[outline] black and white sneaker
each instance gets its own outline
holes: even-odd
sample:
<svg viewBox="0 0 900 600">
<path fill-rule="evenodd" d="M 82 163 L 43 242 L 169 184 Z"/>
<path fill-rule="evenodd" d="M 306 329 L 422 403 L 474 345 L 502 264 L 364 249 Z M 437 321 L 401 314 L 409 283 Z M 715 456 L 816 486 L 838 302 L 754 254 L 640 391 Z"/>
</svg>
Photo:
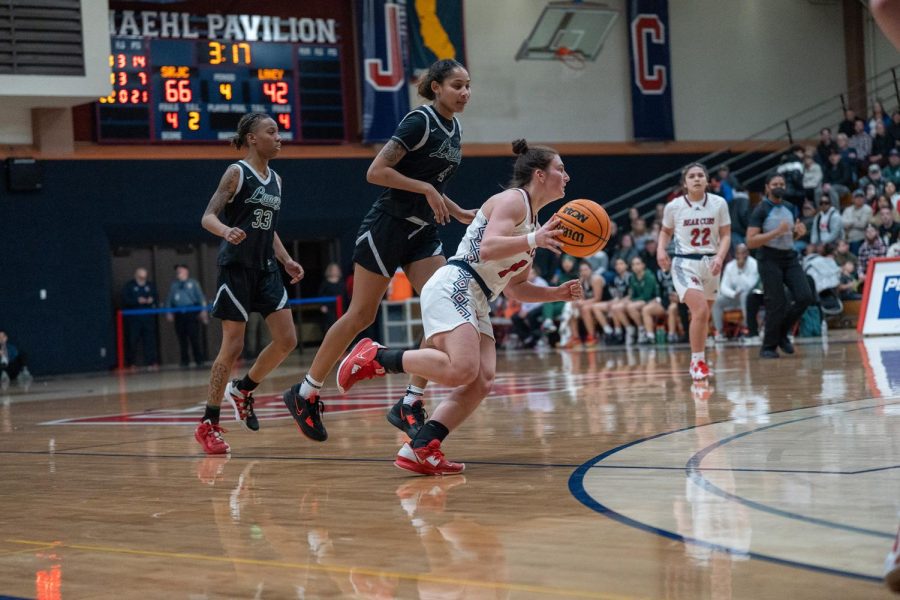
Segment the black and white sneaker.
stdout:
<svg viewBox="0 0 900 600">
<path fill-rule="evenodd" d="M 254 400 L 252 392 L 245 392 L 237 388 L 238 380 L 236 379 L 227 384 L 224 395 L 224 398 L 230 402 L 234 409 L 236 420 L 240 421 L 245 428 L 254 431 L 259 431 L 259 422 L 253 408 Z"/>
</svg>

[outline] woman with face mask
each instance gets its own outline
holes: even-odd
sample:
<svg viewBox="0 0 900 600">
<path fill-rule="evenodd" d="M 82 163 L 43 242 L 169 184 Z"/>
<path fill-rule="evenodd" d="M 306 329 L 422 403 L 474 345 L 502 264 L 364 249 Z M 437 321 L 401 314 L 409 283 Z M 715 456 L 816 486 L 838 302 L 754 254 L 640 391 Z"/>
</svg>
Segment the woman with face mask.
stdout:
<svg viewBox="0 0 900 600">
<path fill-rule="evenodd" d="M 779 358 L 778 347 L 788 354 L 794 354 L 794 346 L 787 336 L 808 306 L 814 302 L 814 297 L 794 247 L 794 240 L 805 235 L 806 229 L 802 222 L 797 220 L 793 210 L 782 202 L 785 189 L 785 180 L 781 174 L 772 174 L 767 177 L 765 189 L 766 198 L 759 203 L 751 215 L 747 232 L 747 246 L 752 249 L 759 249 L 757 256 L 760 278 L 763 286 L 766 311 L 765 333 L 760 358 Z M 789 304 L 785 286 L 790 290 L 793 302 Z"/>
</svg>

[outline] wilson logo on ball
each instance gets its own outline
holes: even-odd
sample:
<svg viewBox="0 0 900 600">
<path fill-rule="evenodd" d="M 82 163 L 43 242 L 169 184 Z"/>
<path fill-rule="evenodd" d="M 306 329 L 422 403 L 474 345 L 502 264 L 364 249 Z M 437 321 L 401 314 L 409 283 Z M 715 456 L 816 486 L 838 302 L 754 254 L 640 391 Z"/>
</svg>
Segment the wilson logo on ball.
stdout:
<svg viewBox="0 0 900 600">
<path fill-rule="evenodd" d="M 609 240 L 610 230 L 610 219 L 605 209 L 595 202 L 585 199 L 576 199 L 567 203 L 556 213 L 562 232 L 558 239 L 561 243 L 562 251 L 570 255 L 583 258 L 592 255 L 604 247 Z"/>
</svg>

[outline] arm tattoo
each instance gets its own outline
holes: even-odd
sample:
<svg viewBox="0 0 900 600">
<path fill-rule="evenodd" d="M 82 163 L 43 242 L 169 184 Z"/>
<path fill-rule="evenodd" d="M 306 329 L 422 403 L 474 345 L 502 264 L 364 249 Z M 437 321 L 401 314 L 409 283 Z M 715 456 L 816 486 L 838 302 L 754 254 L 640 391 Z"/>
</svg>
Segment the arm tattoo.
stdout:
<svg viewBox="0 0 900 600">
<path fill-rule="evenodd" d="M 220 406 L 226 385 L 228 376 L 230 371 L 229 367 L 220 362 L 215 362 L 212 366 L 208 391 L 208 397 L 207 404 L 211 406 Z"/>
<path fill-rule="evenodd" d="M 224 208 L 227 203 L 234 197 L 241 174 L 239 168 L 234 167 L 229 167 L 226 171 L 221 180 L 217 189 L 211 198 L 207 208 L 204 214 L 209 214 L 218 215 Z"/>
<path fill-rule="evenodd" d="M 392 139 L 390 139 L 381 150 L 379 154 L 382 156 L 387 165 L 393 167 L 406 155 L 407 151 L 399 143 Z"/>
</svg>

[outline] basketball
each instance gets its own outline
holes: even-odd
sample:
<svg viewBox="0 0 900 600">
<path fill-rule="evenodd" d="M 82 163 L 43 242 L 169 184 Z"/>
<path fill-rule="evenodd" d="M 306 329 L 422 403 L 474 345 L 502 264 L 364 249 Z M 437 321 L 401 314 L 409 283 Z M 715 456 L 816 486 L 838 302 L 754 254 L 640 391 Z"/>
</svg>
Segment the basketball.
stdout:
<svg viewBox="0 0 900 600">
<path fill-rule="evenodd" d="M 595 202 L 585 199 L 576 199 L 565 204 L 556 214 L 560 222 L 560 228 L 564 231 L 558 238 L 562 243 L 561 250 L 567 254 L 581 258 L 590 256 L 605 246 L 609 240 L 610 232 L 610 219 L 605 209 Z"/>
</svg>

